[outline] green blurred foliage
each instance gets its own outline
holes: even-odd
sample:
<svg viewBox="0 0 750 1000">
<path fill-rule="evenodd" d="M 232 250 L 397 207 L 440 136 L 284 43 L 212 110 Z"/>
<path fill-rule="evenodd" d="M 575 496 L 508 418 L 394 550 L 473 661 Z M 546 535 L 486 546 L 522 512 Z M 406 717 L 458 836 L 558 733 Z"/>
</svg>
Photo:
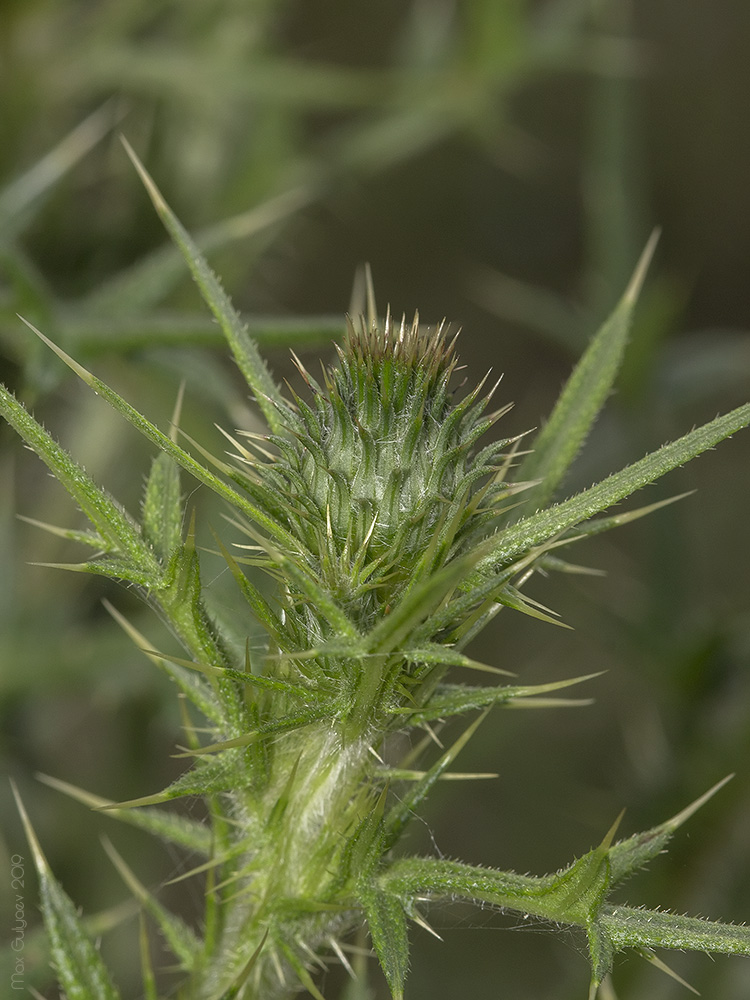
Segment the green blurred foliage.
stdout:
<svg viewBox="0 0 750 1000">
<path fill-rule="evenodd" d="M 462 325 L 461 357 L 476 375 L 491 366 L 505 375 L 500 395 L 518 402 L 500 434 L 537 425 L 587 338 L 616 301 L 654 224 L 664 231 L 617 393 L 565 488 L 571 491 L 746 398 L 750 379 L 748 202 L 750 65 L 745 54 L 750 8 L 741 0 L 686 5 L 675 0 L 428 0 L 338 3 L 333 0 L 7 0 L 0 7 L 0 361 L 7 381 L 99 481 L 132 509 L 138 505 L 150 456 L 132 432 L 69 378 L 15 317 L 20 312 L 166 428 L 181 380 L 187 384 L 183 428 L 204 443 L 212 421 L 246 426 L 253 421 L 218 338 L 116 139 L 124 131 L 186 226 L 197 235 L 282 377 L 293 375 L 283 347 L 326 352 L 342 325 L 357 264 L 371 262 L 381 306 Z M 750 918 L 750 605 L 747 442 L 739 438 L 669 479 L 658 496 L 696 488 L 698 494 L 585 549 L 607 577 L 540 580 L 534 595 L 560 612 L 574 634 L 502 614 L 478 658 L 501 655 L 530 683 L 606 668 L 594 708 L 537 715 L 498 713 L 484 725 L 460 766 L 501 773 L 494 783 L 446 783 L 413 838 L 468 861 L 532 871 L 552 870 L 597 842 L 625 804 L 624 834 L 664 819 L 731 770 L 739 773 L 638 888 L 646 903 L 738 921 Z M 170 758 L 179 722 L 171 689 L 132 648 L 99 603 L 108 594 L 158 646 L 160 632 L 132 595 L 96 579 L 28 565 L 78 558 L 69 544 L 16 520 L 16 512 L 54 524 L 81 525 L 61 491 L 4 427 L 0 432 L 0 694 L 2 771 L 15 775 L 53 867 L 74 899 L 89 913 L 125 898 L 96 840 L 111 824 L 35 785 L 34 771 L 45 771 L 115 799 L 161 788 L 178 767 Z M 443 945 L 416 929 L 411 999 L 463 995 L 564 1000 L 581 995 L 586 964 L 555 937 L 527 933 L 496 913 L 433 912 Z M 740 998 L 750 986 L 747 963 L 676 956 L 671 964 L 707 995 Z M 616 970 L 617 996 L 669 1000 L 680 986 L 634 959 Z M 141 879 L 154 885 L 180 868 L 138 833 L 116 830 L 118 847 L 142 854 Z M 26 852 L 4 788 L 1 793 L 7 854 Z M 109 944 L 125 990 L 130 967 L 134 932 Z M 222 513 L 195 494 L 204 526 Z M 230 589 L 217 577 L 217 599 L 231 601 Z"/>
</svg>

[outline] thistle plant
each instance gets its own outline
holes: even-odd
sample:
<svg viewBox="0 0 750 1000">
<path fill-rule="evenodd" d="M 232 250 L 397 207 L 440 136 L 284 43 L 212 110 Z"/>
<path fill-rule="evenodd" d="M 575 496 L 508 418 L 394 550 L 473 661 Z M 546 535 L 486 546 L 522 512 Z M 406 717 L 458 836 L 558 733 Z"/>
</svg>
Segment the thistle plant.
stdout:
<svg viewBox="0 0 750 1000">
<path fill-rule="evenodd" d="M 185 715 L 183 746 L 186 771 L 166 789 L 127 802 L 111 803 L 51 778 L 49 784 L 189 851 L 192 878 L 203 880 L 205 911 L 194 924 L 167 910 L 110 845 L 112 861 L 175 955 L 184 1000 L 281 1000 L 303 989 L 322 1000 L 316 971 L 330 961 L 350 966 L 346 948 L 354 935 L 367 933 L 395 1000 L 404 996 L 410 922 L 424 924 L 431 901 L 463 899 L 516 912 L 581 933 L 589 947 L 592 1000 L 624 948 L 655 960 L 653 949 L 672 948 L 750 955 L 750 929 L 622 904 L 615 897 L 620 884 L 663 850 L 676 830 L 723 782 L 658 827 L 617 840 L 617 821 L 596 846 L 553 875 L 532 876 L 406 853 L 398 847 L 407 825 L 489 712 L 502 706 L 566 704 L 556 693 L 593 675 L 533 686 L 507 674 L 506 664 L 477 663 L 464 650 L 503 607 L 546 621 L 556 620 L 525 591 L 534 571 L 567 568 L 562 551 L 572 544 L 640 517 L 670 500 L 624 512 L 604 513 L 615 504 L 749 424 L 750 404 L 719 417 L 574 496 L 552 502 L 614 382 L 654 241 L 649 244 L 619 305 L 591 342 L 537 438 L 489 436 L 508 407 L 491 411 L 487 380 L 468 390 L 457 384 L 455 343 L 443 328 L 378 318 L 370 287 L 366 317 L 351 320 L 336 363 L 316 379 L 299 362 L 300 386 L 282 393 L 203 257 L 131 152 L 149 193 L 219 324 L 269 433 L 224 430 L 231 452 L 219 457 L 180 435 L 177 414 L 167 434 L 42 334 L 35 331 L 77 375 L 157 446 L 138 522 L 92 480 L 5 388 L 0 391 L 3 414 L 71 494 L 91 524 L 79 532 L 45 526 L 94 550 L 90 559 L 66 568 L 110 577 L 133 586 L 169 627 L 181 648 L 159 651 L 113 607 L 111 612 L 145 655 L 168 673 L 195 713 Z M 52 874 L 19 800 L 39 875 L 45 924 L 60 986 L 69 998 L 116 998 L 120 995 L 74 906 Z M 227 505 L 229 526 L 209 553 L 198 553 L 194 514 L 181 491 L 182 472 L 213 492 Z M 229 626 L 212 615 L 200 566 L 208 559 L 222 561 L 247 607 Z M 432 742 L 435 723 L 469 713 L 472 721 L 447 749 Z M 160 995 L 145 932 L 142 936 L 143 991 L 148 1000 Z M 171 811 L 167 804 L 178 797 L 203 800 L 205 819 Z M 489 684 L 452 682 L 449 672 L 456 667 L 474 671 Z M 259 625 L 266 636 L 261 649 L 254 637 Z"/>
</svg>

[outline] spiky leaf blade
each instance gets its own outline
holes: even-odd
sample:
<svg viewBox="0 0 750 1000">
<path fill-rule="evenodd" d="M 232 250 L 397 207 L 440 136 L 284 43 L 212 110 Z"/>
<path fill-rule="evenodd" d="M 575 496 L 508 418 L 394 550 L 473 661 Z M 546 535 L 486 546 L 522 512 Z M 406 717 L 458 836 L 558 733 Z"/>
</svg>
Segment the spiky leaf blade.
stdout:
<svg viewBox="0 0 750 1000">
<path fill-rule="evenodd" d="M 657 450 L 569 499 L 527 517 L 499 533 L 493 550 L 481 562 L 477 570 L 483 575 L 492 575 L 499 566 L 506 565 L 538 545 L 597 514 L 713 447 L 721 441 L 750 424 L 750 404 L 745 404 L 715 419 Z"/>
<path fill-rule="evenodd" d="M 626 947 L 645 948 L 654 947 L 672 949 L 701 951 L 750 956 L 750 927 L 743 925 L 734 925 L 671 913 L 604 903 L 600 913 L 601 924 L 618 950 Z"/>
<path fill-rule="evenodd" d="M 0 385 L 0 412 L 29 446 L 38 455 L 77 503 L 92 523 L 98 535 L 105 543 L 108 550 L 124 558 L 141 578 L 151 579 L 156 585 L 160 574 L 159 568 L 137 525 L 114 499 L 92 479 L 44 429 L 4 386 Z"/>
<path fill-rule="evenodd" d="M 214 475 L 168 437 L 110 387 L 77 362 L 33 325 L 24 320 L 27 326 L 73 371 L 87 384 L 163 452 L 171 456 L 177 463 L 194 477 L 251 519 L 288 550 L 295 550 L 296 540 L 262 511 L 234 489 Z M 4 389 L 0 399 L 0 408 L 5 402 L 5 397 L 11 395 Z M 15 427 L 14 420 L 8 417 L 9 422 Z M 17 427 L 21 435 L 25 437 L 23 430 Z"/>
<path fill-rule="evenodd" d="M 138 810 L 117 809 L 114 801 L 95 795 L 59 779 L 39 773 L 38 778 L 45 784 L 82 803 L 92 809 L 107 809 L 110 816 L 153 834 L 164 840 L 205 856 L 210 856 L 212 839 L 211 832 L 204 823 L 193 820 L 186 816 L 153 808 Z"/>
<path fill-rule="evenodd" d="M 680 812 L 663 823 L 642 833 L 636 834 L 614 845 L 610 851 L 611 872 L 613 884 L 619 883 L 634 873 L 663 851 L 676 830 L 723 787 L 730 781 L 733 775 L 728 775 Z"/>
<path fill-rule="evenodd" d="M 373 887 L 369 887 L 361 896 L 361 902 L 365 911 L 373 945 L 394 1000 L 403 1000 L 404 985 L 409 963 L 409 947 L 406 915 L 399 899 L 395 896 Z"/>
<path fill-rule="evenodd" d="M 179 545 L 181 538 L 183 511 L 181 500 L 179 472 L 177 465 L 170 456 L 160 453 L 153 461 L 147 481 L 142 511 L 144 534 L 159 556 L 165 561 Z"/>
<path fill-rule="evenodd" d="M 120 994 L 114 985 L 98 951 L 86 932 L 73 903 L 52 874 L 14 783 L 13 791 L 33 857 L 39 880 L 42 910 L 49 940 L 52 959 L 61 985 L 69 1000 L 120 1000 Z"/>
<path fill-rule="evenodd" d="M 209 267 L 204 257 L 188 233 L 174 215 L 151 178 L 127 141 L 123 138 L 125 149 L 139 174 L 155 207 L 167 230 L 185 259 L 205 301 L 219 322 L 242 373 L 251 389 L 271 429 L 277 432 L 282 426 L 278 412 L 288 406 L 281 395 L 254 343 L 215 274 Z"/>
<path fill-rule="evenodd" d="M 634 309 L 659 235 L 656 231 L 651 237 L 639 261 L 629 286 L 612 314 L 592 339 L 565 386 L 548 420 L 534 442 L 532 451 L 521 461 L 517 474 L 518 480 L 541 480 L 527 496 L 527 505 L 544 508 L 552 497 L 587 436 L 611 390 L 623 357 Z"/>
</svg>

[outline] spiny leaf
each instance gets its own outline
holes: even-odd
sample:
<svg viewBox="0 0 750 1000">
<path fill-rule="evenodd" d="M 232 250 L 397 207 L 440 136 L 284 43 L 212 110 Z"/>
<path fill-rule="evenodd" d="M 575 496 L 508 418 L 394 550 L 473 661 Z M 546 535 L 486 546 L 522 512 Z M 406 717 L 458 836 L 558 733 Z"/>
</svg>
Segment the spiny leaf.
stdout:
<svg viewBox="0 0 750 1000">
<path fill-rule="evenodd" d="M 204 761 L 202 757 L 200 766 L 190 769 L 160 792 L 99 807 L 104 811 L 111 809 L 129 809 L 162 804 L 175 799 L 188 796 L 203 797 L 228 790 L 237 791 L 249 784 L 250 778 L 246 773 L 242 756 L 235 754 L 228 755 L 221 754 Z M 195 751 L 191 751 L 178 756 L 191 756 Z"/>
<path fill-rule="evenodd" d="M 289 696 L 307 701 L 315 699 L 315 692 L 292 684 L 284 680 L 252 673 L 248 670 L 244 671 L 176 657 L 153 650 L 143 649 L 144 653 L 199 672 L 210 676 L 228 678 L 246 684 L 276 691 Z"/>
<path fill-rule="evenodd" d="M 183 511 L 180 490 L 179 468 L 171 456 L 160 453 L 153 461 L 146 485 L 142 511 L 144 534 L 162 560 L 166 561 L 181 542 Z M 181 386 L 172 421 L 173 428 L 178 427 L 183 390 Z"/>
<path fill-rule="evenodd" d="M 163 584 L 154 596 L 159 605 L 164 609 L 174 629 L 197 660 L 229 666 L 229 654 L 222 639 L 205 606 L 201 583 L 200 563 L 195 544 L 195 512 L 193 511 L 184 542 L 175 549 L 170 560 Z M 242 713 L 226 683 L 218 682 L 217 686 L 227 718 L 232 724 L 239 725 L 243 719 Z"/>
<path fill-rule="evenodd" d="M 26 410 L 4 386 L 0 385 L 0 411 L 11 425 L 44 462 L 73 498 L 92 523 L 98 535 L 105 543 L 107 550 L 125 558 L 141 576 L 159 581 L 160 569 L 144 540 L 137 525 L 114 499 L 91 479 L 82 467 L 77 464 Z"/>
<path fill-rule="evenodd" d="M 242 373 L 253 392 L 270 428 L 276 433 L 284 426 L 279 413 L 289 408 L 281 395 L 255 345 L 218 280 L 190 236 L 174 215 L 151 178 L 127 141 L 122 137 L 124 147 L 140 176 L 153 203 L 167 230 L 185 259 L 206 303 L 214 314 L 224 333 Z"/>
<path fill-rule="evenodd" d="M 280 948 L 287 960 L 294 970 L 299 980 L 307 991 L 314 997 L 314 1000 L 325 1000 L 325 998 L 315 984 L 308 970 L 303 962 L 293 949 L 281 941 Z"/>
<path fill-rule="evenodd" d="M 452 666 L 505 676 L 515 676 L 514 672 L 495 666 L 487 665 L 468 657 L 456 649 L 436 643 L 425 643 L 417 647 L 410 647 L 401 651 L 403 656 L 407 659 L 417 663 Z"/>
<path fill-rule="evenodd" d="M 420 770 L 384 767 L 376 768 L 376 773 L 389 781 L 422 781 L 426 776 L 428 772 Z M 440 775 L 439 781 L 451 781 L 480 780 L 495 779 L 499 777 L 498 772 L 455 772 L 451 771 Z"/>
<path fill-rule="evenodd" d="M 497 567 L 505 565 L 546 540 L 588 519 L 719 443 L 750 423 L 750 404 L 745 404 L 649 454 L 640 460 L 565 501 L 523 519 L 516 524 L 498 533 L 493 551 L 483 559 L 478 569 L 479 573 L 490 576 L 497 571 Z"/>
<path fill-rule="evenodd" d="M 412 587 L 404 599 L 368 633 L 365 640 L 369 652 L 390 652 L 396 649 L 419 624 L 467 577 L 480 561 L 487 546 L 483 545 L 469 554 L 453 559 L 436 572 Z"/>
<path fill-rule="evenodd" d="M 683 949 L 709 952 L 750 956 L 750 926 L 727 924 L 705 919 L 679 915 L 657 910 L 649 910 L 605 903 L 600 910 L 599 920 L 617 948 L 621 949 L 625 947 Z"/>
<path fill-rule="evenodd" d="M 571 627 L 543 609 L 537 602 L 525 597 L 514 587 L 506 585 L 498 594 L 496 599 L 498 603 L 544 622 L 568 629 Z"/>
<path fill-rule="evenodd" d="M 246 497 L 215 476 L 159 430 L 112 389 L 78 363 L 31 324 L 23 320 L 32 331 L 57 354 L 60 359 L 100 396 L 105 399 L 134 426 L 163 452 L 169 455 L 183 468 L 198 480 L 258 524 L 289 551 L 294 551 L 297 546 L 296 540 L 273 520 L 248 501 Z M 0 407 L 4 404 L 8 392 L 0 387 Z M 23 430 L 8 416 L 9 422 L 25 437 Z M 34 447 L 33 441 L 28 442 Z"/>
<path fill-rule="evenodd" d="M 107 542 L 97 533 L 84 530 L 67 529 L 18 514 L 17 518 L 30 525 L 41 529 L 55 536 L 78 542 L 89 546 L 100 551 L 104 551 L 107 547 Z"/>
<path fill-rule="evenodd" d="M 677 829 L 732 779 L 733 775 L 728 775 L 692 803 L 669 820 L 647 831 L 635 835 L 614 845 L 610 851 L 611 876 L 614 884 L 621 882 L 639 869 L 662 851 Z"/>
<path fill-rule="evenodd" d="M 37 774 L 40 781 L 93 809 L 105 809 L 115 818 L 147 831 L 163 839 L 206 856 L 211 853 L 212 839 L 211 832 L 204 824 L 176 814 L 156 809 L 129 810 L 125 809 L 119 810 L 115 802 L 88 792 L 59 779 L 43 774 Z"/>
<path fill-rule="evenodd" d="M 259 622 L 263 625 L 277 644 L 283 643 L 285 634 L 283 623 L 260 592 L 242 571 L 238 564 L 216 533 L 211 530 L 221 554 L 228 566 L 242 593 Z"/>
<path fill-rule="evenodd" d="M 259 740 L 285 732 L 305 727 L 324 718 L 332 718 L 331 706 L 311 709 L 306 712 L 299 712 L 277 718 L 261 724 L 254 730 L 233 738 L 206 745 L 194 750 L 188 750 L 175 756 L 182 757 L 194 756 L 199 757 L 218 753 L 222 751 L 245 747 Z"/>
<path fill-rule="evenodd" d="M 16 802 L 33 856 L 39 879 L 43 913 L 54 965 L 61 985 L 69 1000 L 120 1000 L 119 993 L 113 984 L 99 953 L 88 936 L 72 902 L 60 885 L 54 878 L 37 839 L 15 785 L 11 783 Z"/>
<path fill-rule="evenodd" d="M 664 973 L 694 994 L 700 996 L 700 993 L 685 980 L 681 977 L 662 960 L 651 951 L 644 949 L 640 953 L 643 958 Z"/>
<path fill-rule="evenodd" d="M 157 588 L 158 582 L 151 574 L 140 572 L 129 560 L 114 558 L 99 558 L 79 563 L 33 562 L 29 564 L 43 568 L 57 569 L 69 572 L 103 576 L 109 579 L 126 581 L 140 587 L 146 592 Z"/>
<path fill-rule="evenodd" d="M 691 490 L 632 510 L 598 518 L 594 518 L 574 528 L 572 534 L 566 534 L 556 542 L 551 545 L 550 549 L 564 546 L 627 524 L 650 514 L 660 509 L 694 494 L 695 490 Z M 542 559 L 543 564 L 546 557 Z"/>
<path fill-rule="evenodd" d="M 360 900 L 365 912 L 373 945 L 389 986 L 393 1000 L 403 1000 L 403 989 L 409 961 L 409 947 L 406 916 L 402 905 L 397 897 L 383 892 L 374 887 L 369 886 L 360 892 Z"/>
<path fill-rule="evenodd" d="M 538 704 L 540 695 L 569 687 L 602 675 L 598 672 L 565 680 L 536 685 L 510 686 L 477 686 L 441 684 L 423 707 L 412 708 L 405 706 L 396 710 L 396 714 L 406 714 L 414 724 L 448 717 L 495 704 L 508 704 L 522 702 Z"/>
<path fill-rule="evenodd" d="M 611 389 L 621 363 L 636 302 L 658 239 L 658 231 L 654 231 L 648 242 L 625 294 L 611 316 L 595 336 L 575 368 L 561 394 L 549 419 L 536 439 L 532 450 L 521 463 L 516 476 L 521 479 L 538 479 L 541 483 L 532 490 L 529 502 L 532 506 L 543 507 L 549 502 L 584 441 Z"/>
<path fill-rule="evenodd" d="M 232 983 L 228 990 L 224 987 L 221 988 L 220 992 L 212 996 L 210 1000 L 231 1000 L 239 994 L 239 991 L 249 977 L 258 960 L 268 938 L 269 931 L 266 929 L 260 942 L 248 960 L 246 964 Z"/>
<path fill-rule="evenodd" d="M 296 586 L 300 592 L 341 636 L 356 639 L 359 633 L 355 625 L 349 618 L 334 597 L 320 582 L 316 572 L 311 571 L 300 561 L 286 553 L 298 547 L 296 542 L 282 550 L 261 535 L 248 525 L 242 525 L 244 532 L 255 540 L 268 556 L 271 563 L 280 576 Z"/>
</svg>

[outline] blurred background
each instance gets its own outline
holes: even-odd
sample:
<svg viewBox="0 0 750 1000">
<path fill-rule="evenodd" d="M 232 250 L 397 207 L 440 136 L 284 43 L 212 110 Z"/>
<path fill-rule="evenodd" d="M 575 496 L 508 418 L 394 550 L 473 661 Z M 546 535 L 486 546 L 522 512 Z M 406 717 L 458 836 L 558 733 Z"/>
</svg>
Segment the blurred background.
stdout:
<svg viewBox="0 0 750 1000">
<path fill-rule="evenodd" d="M 615 394 L 564 487 L 569 494 L 750 396 L 750 59 L 750 7 L 742 0 L 689 4 L 674 0 L 213 0 L 4 0 L 0 7 L 0 357 L 3 378 L 86 468 L 136 513 L 151 455 L 143 442 L 52 357 L 15 317 L 21 313 L 165 428 L 181 381 L 187 384 L 182 427 L 208 447 L 222 447 L 211 423 L 248 426 L 247 402 L 215 328 L 165 235 L 116 136 L 126 134 L 183 222 L 199 240 L 280 377 L 293 378 L 288 346 L 312 364 L 341 332 L 357 265 L 370 261 L 380 308 L 461 326 L 460 351 L 469 379 L 504 372 L 498 400 L 517 402 L 499 432 L 506 436 L 539 425 L 587 340 L 618 299 L 654 225 L 663 230 Z M 750 920 L 750 439 L 740 435 L 638 496 L 632 506 L 696 489 L 678 504 L 577 549 L 574 559 L 606 572 L 604 577 L 566 576 L 534 581 L 529 593 L 561 613 L 571 632 L 504 611 L 472 653 L 538 682 L 605 670 L 586 690 L 597 704 L 563 711 L 493 712 L 462 756 L 460 770 L 497 771 L 494 781 L 441 784 L 407 847 L 537 874 L 557 869 L 598 842 L 624 806 L 623 835 L 662 822 L 731 771 L 737 777 L 678 834 L 668 855 L 618 893 L 619 900 L 740 922 Z M 37 782 L 41 771 L 116 800 L 156 791 L 179 771 L 172 754 L 180 723 L 172 692 L 101 607 L 106 596 L 157 644 L 164 637 L 132 593 L 100 579 L 33 565 L 80 560 L 77 547 L 16 517 L 82 528 L 82 518 L 42 466 L 4 426 L 0 432 L 0 772 L 16 779 L 55 873 L 86 914 L 102 913 L 128 897 L 98 843 L 106 833 L 151 887 L 180 870 L 181 858 Z M 545 1000 L 582 998 L 589 978 L 581 942 L 484 909 L 440 907 L 429 916 L 443 943 L 414 927 L 410 1000 L 463 996 Z M 748 960 L 662 955 L 704 995 L 734 1000 L 750 994 Z M 618 961 L 613 979 L 619 999 L 669 1000 L 685 989 L 635 956 Z M 136 921 L 129 920 L 103 943 L 125 998 L 141 996 L 133 955 Z M 0 861 L 28 853 L 5 782 L 0 787 Z M 40 937 L 28 933 L 28 983 L 53 996 Z M 198 490 L 192 498 L 204 526 L 222 516 Z M 9 879 L 2 876 L 0 938 L 11 925 Z M 232 601 L 217 567 L 216 605 Z M 28 887 L 27 918 L 36 919 L 35 889 Z M 332 998 L 341 991 L 335 974 L 323 987 Z M 188 910 L 198 887 L 175 897 Z M 386 998 L 385 986 L 373 970 L 375 997 Z"/>
</svg>

